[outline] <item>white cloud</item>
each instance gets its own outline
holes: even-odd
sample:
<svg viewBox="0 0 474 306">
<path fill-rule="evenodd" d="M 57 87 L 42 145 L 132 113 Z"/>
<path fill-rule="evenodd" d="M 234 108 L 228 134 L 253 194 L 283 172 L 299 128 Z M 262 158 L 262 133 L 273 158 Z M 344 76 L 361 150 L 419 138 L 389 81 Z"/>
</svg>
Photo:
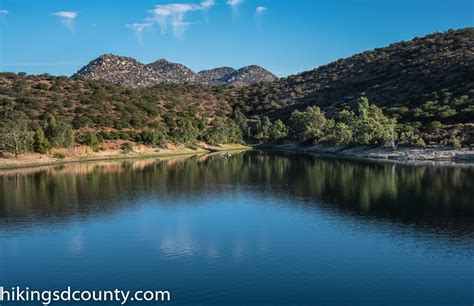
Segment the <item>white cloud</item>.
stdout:
<svg viewBox="0 0 474 306">
<path fill-rule="evenodd" d="M 151 12 L 154 19 L 158 24 L 161 30 L 162 35 L 167 32 L 168 25 L 171 25 L 175 37 L 180 39 L 184 33 L 189 24 L 189 23 L 184 21 L 184 18 L 187 13 L 198 10 L 203 9 L 203 7 L 199 5 L 195 4 L 189 4 L 173 3 L 175 4 L 157 5 Z"/>
<path fill-rule="evenodd" d="M 74 21 L 78 15 L 80 13 L 73 11 L 60 11 L 52 14 L 52 15 L 60 18 L 64 26 L 72 32 L 74 31 Z"/>
<path fill-rule="evenodd" d="M 232 7 L 235 7 L 243 2 L 243 0 L 228 0 L 227 3 L 229 5 Z"/>
<path fill-rule="evenodd" d="M 149 28 L 154 24 L 150 22 L 148 23 L 139 23 L 127 24 L 126 27 L 128 27 L 135 31 L 140 32 L 141 32 L 146 29 Z"/>
<path fill-rule="evenodd" d="M 207 8 L 211 7 L 215 5 L 215 1 L 213 0 L 204 0 L 201 4 L 201 5 L 203 8 Z"/>
<path fill-rule="evenodd" d="M 9 13 L 9 11 L 5 9 L 0 9 L 0 15 L 5 15 Z"/>
<path fill-rule="evenodd" d="M 263 14 L 267 9 L 267 8 L 262 6 L 258 6 L 256 9 L 256 13 L 259 14 Z"/>
<path fill-rule="evenodd" d="M 62 11 L 51 14 L 54 16 L 56 16 L 68 19 L 73 20 L 78 16 L 78 13 L 73 11 Z"/>
<path fill-rule="evenodd" d="M 162 34 L 166 34 L 170 26 L 174 35 L 177 39 L 181 39 L 189 25 L 196 23 L 186 21 L 185 18 L 188 13 L 195 11 L 206 10 L 215 5 L 215 0 L 203 0 L 200 4 L 186 3 L 176 3 L 157 5 L 151 10 L 148 11 L 152 16 L 147 18 L 141 23 L 135 23 L 127 25 L 126 26 L 132 29 L 136 34 L 140 34 L 144 29 L 149 28 L 156 24 L 159 26 Z"/>
<path fill-rule="evenodd" d="M 239 9 L 238 10 L 239 5 L 243 3 L 245 1 L 241 0 L 228 0 L 227 3 L 231 8 L 232 10 L 232 15 L 234 22 L 236 18 L 237 18 Z"/>
<path fill-rule="evenodd" d="M 142 23 L 139 23 L 127 24 L 126 27 L 131 28 L 135 34 L 136 37 L 139 42 L 143 41 L 142 40 L 142 32 L 146 29 L 148 29 L 152 27 L 153 26 L 153 22 L 146 22 Z"/>
</svg>

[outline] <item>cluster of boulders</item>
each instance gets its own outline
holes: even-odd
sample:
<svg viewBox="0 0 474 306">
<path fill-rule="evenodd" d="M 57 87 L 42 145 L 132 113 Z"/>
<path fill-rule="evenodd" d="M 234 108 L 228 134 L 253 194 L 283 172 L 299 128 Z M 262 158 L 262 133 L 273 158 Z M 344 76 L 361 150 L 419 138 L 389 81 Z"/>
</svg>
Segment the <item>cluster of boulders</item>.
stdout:
<svg viewBox="0 0 474 306">
<path fill-rule="evenodd" d="M 164 83 L 189 84 L 196 83 L 201 84 L 231 86 L 244 86 L 262 82 L 274 81 L 278 78 L 268 71 L 261 67 L 256 65 L 247 66 L 238 70 L 228 67 L 224 67 L 202 71 L 196 73 L 184 65 L 170 62 L 166 60 L 162 59 L 146 65 L 139 62 L 132 58 L 108 54 L 102 55 L 79 70 L 73 77 L 78 77 L 88 79 L 99 79 L 108 81 L 112 83 L 134 88 L 141 87 L 148 87 Z"/>
<path fill-rule="evenodd" d="M 219 67 L 221 68 L 217 68 L 209 70 L 204 70 L 197 73 L 200 84 L 201 83 L 212 85 L 223 85 L 226 83 L 225 80 L 226 76 L 230 75 L 236 71 L 236 69 L 229 67 Z"/>
<path fill-rule="evenodd" d="M 242 68 L 227 75 L 220 79 L 222 81 L 227 85 L 238 86 L 244 86 L 261 82 L 270 82 L 275 80 L 278 78 L 273 74 L 259 66 L 255 65 L 250 65 L 252 66 L 247 66 Z"/>
<path fill-rule="evenodd" d="M 167 83 L 165 76 L 159 72 L 150 68 L 143 64 L 129 57 L 117 56 L 109 54 L 105 54 L 92 61 L 87 65 L 80 69 L 73 77 L 77 77 L 96 80 L 105 80 L 112 83 L 134 88 L 139 87 L 147 87 L 162 83 Z"/>
<path fill-rule="evenodd" d="M 146 65 L 148 67 L 161 74 L 168 82 L 173 83 L 192 83 L 196 81 L 196 74 L 190 69 L 184 65 L 170 62 L 164 59 L 159 60 L 154 62 Z"/>
</svg>

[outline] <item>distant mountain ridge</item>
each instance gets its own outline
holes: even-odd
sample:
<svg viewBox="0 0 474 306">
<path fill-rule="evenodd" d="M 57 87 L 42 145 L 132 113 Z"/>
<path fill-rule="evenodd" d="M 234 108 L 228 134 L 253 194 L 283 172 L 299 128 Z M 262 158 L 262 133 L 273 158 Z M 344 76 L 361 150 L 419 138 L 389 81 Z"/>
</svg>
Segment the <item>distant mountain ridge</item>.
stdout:
<svg viewBox="0 0 474 306">
<path fill-rule="evenodd" d="M 230 67 L 223 67 L 201 71 L 196 73 L 184 65 L 170 62 L 164 59 L 161 59 L 146 65 L 139 62 L 133 58 L 108 54 L 104 54 L 95 59 L 75 73 L 72 77 L 96 80 L 100 79 L 108 81 L 115 84 L 133 88 L 146 87 L 150 87 L 159 84 L 177 84 L 194 83 L 211 85 L 234 86 L 245 86 L 255 84 L 261 82 L 270 82 L 278 79 L 275 75 L 260 66 L 254 65 L 244 67 L 238 70 Z"/>
</svg>

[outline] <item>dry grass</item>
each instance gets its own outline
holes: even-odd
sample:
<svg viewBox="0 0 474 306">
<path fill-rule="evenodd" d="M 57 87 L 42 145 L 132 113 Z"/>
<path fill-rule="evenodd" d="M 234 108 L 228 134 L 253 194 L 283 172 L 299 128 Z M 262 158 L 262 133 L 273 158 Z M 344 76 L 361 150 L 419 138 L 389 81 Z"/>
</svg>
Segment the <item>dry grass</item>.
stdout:
<svg viewBox="0 0 474 306">
<path fill-rule="evenodd" d="M 93 153 L 93 151 L 89 146 L 79 145 L 80 146 L 76 146 L 69 148 L 54 148 L 48 151 L 49 155 L 63 155 L 67 157 L 77 157 L 89 155 Z"/>
</svg>

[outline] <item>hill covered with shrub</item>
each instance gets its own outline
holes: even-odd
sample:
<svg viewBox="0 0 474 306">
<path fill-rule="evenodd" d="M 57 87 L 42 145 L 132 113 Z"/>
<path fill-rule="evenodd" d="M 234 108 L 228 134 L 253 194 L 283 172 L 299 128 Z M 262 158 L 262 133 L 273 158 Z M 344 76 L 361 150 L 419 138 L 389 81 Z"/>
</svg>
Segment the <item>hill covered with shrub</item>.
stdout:
<svg viewBox="0 0 474 306">
<path fill-rule="evenodd" d="M 340 145 L 383 145 L 395 148 L 399 145 L 451 144 L 456 147 L 474 144 L 474 28 L 434 34 L 363 53 L 290 77 L 243 87 L 196 84 L 159 84 L 150 87 L 130 88 L 104 81 L 42 75 L 27 75 L 23 73 L 0 73 L 0 150 L 18 153 L 30 150 L 44 152 L 53 147 L 67 147 L 79 143 L 98 148 L 101 142 L 118 140 L 162 147 L 172 143 L 194 146 L 201 141 L 213 144 L 248 141 L 260 143 L 290 140 L 303 143 L 313 142 Z M 232 80 L 246 82 L 253 71 L 233 75 Z M 154 69 L 174 71 L 177 67 L 160 61 Z M 221 76 L 220 71 L 211 71 L 204 74 L 209 79 Z M 149 71 L 149 67 L 133 62 L 133 68 Z"/>
<path fill-rule="evenodd" d="M 358 97 L 364 96 L 388 113 L 405 122 L 418 121 L 424 123 L 438 121 L 445 123 L 474 122 L 474 27 L 428 35 L 424 37 L 392 44 L 387 47 L 364 52 L 308 71 L 269 83 L 261 83 L 243 88 L 240 92 L 238 102 L 247 114 L 256 115 L 266 114 L 273 118 L 288 118 L 294 109 L 302 110 L 309 106 L 317 106 L 329 113 L 334 113 L 347 106 L 355 107 Z"/>
</svg>

